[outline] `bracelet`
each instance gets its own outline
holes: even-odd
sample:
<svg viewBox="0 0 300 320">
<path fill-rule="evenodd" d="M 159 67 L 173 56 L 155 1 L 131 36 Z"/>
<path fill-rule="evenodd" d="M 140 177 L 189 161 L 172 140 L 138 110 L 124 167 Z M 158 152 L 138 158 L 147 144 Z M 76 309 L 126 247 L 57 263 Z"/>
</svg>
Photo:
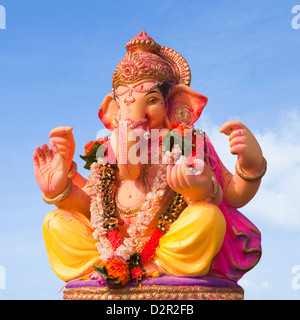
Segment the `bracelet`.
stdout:
<svg viewBox="0 0 300 320">
<path fill-rule="evenodd" d="M 213 192 L 210 197 L 211 198 L 209 198 L 203 201 L 208 201 L 212 202 L 217 198 L 219 191 L 219 184 L 216 178 L 213 175 L 212 179 L 213 185 L 214 190 L 213 188 Z"/>
<path fill-rule="evenodd" d="M 73 178 L 77 172 L 77 166 L 76 162 L 72 161 L 72 163 L 68 174 L 68 178 L 73 179 Z"/>
<path fill-rule="evenodd" d="M 48 204 L 55 204 L 61 202 L 67 198 L 71 192 L 72 190 L 73 184 L 71 180 L 72 179 L 68 179 L 68 183 L 66 189 L 60 194 L 54 198 L 48 198 L 43 194 L 43 200 Z"/>
<path fill-rule="evenodd" d="M 238 163 L 237 161 L 236 163 L 235 168 L 236 170 L 236 172 L 243 180 L 248 181 L 252 181 L 250 182 L 256 181 L 262 178 L 265 174 L 267 170 L 267 162 L 265 158 L 263 157 L 264 162 L 264 166 L 261 172 L 255 175 L 250 175 L 243 172 Z"/>
<path fill-rule="evenodd" d="M 219 191 L 219 184 L 216 178 L 213 175 L 212 179 L 213 185 L 213 191 L 211 195 L 208 199 L 202 200 L 199 201 L 203 202 L 212 202 L 217 198 Z M 187 204 L 189 205 L 191 202 L 191 200 L 187 197 L 185 196 L 184 198 Z"/>
</svg>

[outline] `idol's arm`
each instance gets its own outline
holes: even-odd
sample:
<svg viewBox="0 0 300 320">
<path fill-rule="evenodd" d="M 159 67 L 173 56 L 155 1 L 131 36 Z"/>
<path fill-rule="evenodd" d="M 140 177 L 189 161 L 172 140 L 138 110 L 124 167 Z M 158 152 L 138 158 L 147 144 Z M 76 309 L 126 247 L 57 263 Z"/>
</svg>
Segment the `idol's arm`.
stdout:
<svg viewBox="0 0 300 320">
<path fill-rule="evenodd" d="M 222 172 L 224 196 L 228 204 L 237 208 L 244 206 L 252 199 L 258 190 L 261 182 L 261 179 L 266 170 L 266 162 L 264 158 L 259 144 L 254 136 L 248 128 L 239 121 L 229 121 L 220 128 L 220 132 L 229 136 L 230 150 L 232 154 L 237 155 L 236 172 L 232 175 L 222 163 Z"/>
<path fill-rule="evenodd" d="M 79 186 L 73 184 L 72 190 L 68 197 L 61 202 L 57 203 L 56 205 L 58 209 L 72 210 L 77 211 L 84 214 L 87 218 L 90 218 L 90 197 L 86 191 L 85 192 L 85 188 L 82 189 L 78 187 Z"/>
<path fill-rule="evenodd" d="M 223 183 L 223 193 L 226 200 L 228 204 L 236 208 L 240 208 L 246 205 L 255 195 L 260 187 L 261 179 L 254 181 L 250 182 L 243 179 L 236 173 L 232 174 L 221 162 L 222 169 Z"/>
<path fill-rule="evenodd" d="M 60 209 L 65 209 L 79 211 L 89 217 L 90 213 L 89 208 L 90 198 L 87 192 L 74 184 L 68 175 L 68 169 L 65 160 L 61 154 L 54 140 L 50 139 L 50 149 L 46 144 L 42 144 L 42 148 L 37 147 L 35 152 L 33 153 L 34 171 L 36 180 L 43 194 L 43 197 L 46 202 L 50 204 L 55 204 Z"/>
</svg>

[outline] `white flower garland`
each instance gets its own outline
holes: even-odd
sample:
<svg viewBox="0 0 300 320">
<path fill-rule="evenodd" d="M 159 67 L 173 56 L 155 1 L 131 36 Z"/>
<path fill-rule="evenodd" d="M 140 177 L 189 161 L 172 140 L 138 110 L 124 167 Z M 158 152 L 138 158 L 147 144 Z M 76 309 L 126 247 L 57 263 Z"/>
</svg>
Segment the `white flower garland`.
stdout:
<svg viewBox="0 0 300 320">
<path fill-rule="evenodd" d="M 131 255 L 136 252 L 136 246 L 139 242 L 140 237 L 144 235 L 148 226 L 155 216 L 163 198 L 167 185 L 166 168 L 166 164 L 172 164 L 177 158 L 180 151 L 179 146 L 175 145 L 172 151 L 164 153 L 162 157 L 162 163 L 159 167 L 152 188 L 146 195 L 145 201 L 137 215 L 136 223 L 130 225 L 127 231 L 130 237 L 124 239 L 123 244 L 115 250 L 106 236 L 107 232 L 104 226 L 104 220 L 102 202 L 102 196 L 100 192 L 100 165 L 103 165 L 103 161 L 101 158 L 98 163 L 93 163 L 90 168 L 91 172 L 87 186 L 88 187 L 91 199 L 90 209 L 91 213 L 91 224 L 94 229 L 93 235 L 94 239 L 100 240 L 95 244 L 100 255 L 100 258 L 104 263 L 114 255 L 122 257 L 125 261 L 129 259 Z"/>
</svg>

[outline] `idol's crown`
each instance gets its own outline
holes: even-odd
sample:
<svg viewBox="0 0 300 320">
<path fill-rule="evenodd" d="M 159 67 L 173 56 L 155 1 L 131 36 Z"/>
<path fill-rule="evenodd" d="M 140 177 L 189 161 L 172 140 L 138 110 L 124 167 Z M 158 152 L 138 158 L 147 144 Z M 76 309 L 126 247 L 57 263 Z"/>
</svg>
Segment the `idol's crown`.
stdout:
<svg viewBox="0 0 300 320">
<path fill-rule="evenodd" d="M 158 54 L 161 48 L 161 46 L 154 41 L 146 32 L 144 29 L 142 32 L 141 32 L 130 41 L 127 43 L 126 48 L 128 53 L 131 52 L 141 51 L 145 51 L 153 53 Z"/>
</svg>

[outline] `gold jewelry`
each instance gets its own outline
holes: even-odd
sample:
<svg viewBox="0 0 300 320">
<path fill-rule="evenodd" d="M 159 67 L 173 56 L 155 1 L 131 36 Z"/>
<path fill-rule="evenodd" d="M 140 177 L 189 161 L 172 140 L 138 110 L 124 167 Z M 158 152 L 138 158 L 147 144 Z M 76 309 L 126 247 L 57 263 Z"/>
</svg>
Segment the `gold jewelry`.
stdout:
<svg viewBox="0 0 300 320">
<path fill-rule="evenodd" d="M 208 202 L 212 202 L 217 198 L 219 191 L 219 184 L 216 178 L 213 175 L 212 179 L 213 185 L 213 191 L 210 197 L 204 200 L 200 200 L 198 201 Z M 190 205 L 192 201 L 187 197 L 185 195 L 184 199 L 188 205 Z"/>
<path fill-rule="evenodd" d="M 144 193 L 143 197 L 139 203 L 135 206 L 130 208 L 126 208 L 120 205 L 120 204 L 116 198 L 116 205 L 118 212 L 122 215 L 127 218 L 130 218 L 136 216 L 136 215 L 140 209 L 143 202 L 144 202 L 145 198 L 145 194 Z M 118 189 L 119 192 L 120 188 L 125 181 L 123 181 Z M 118 195 L 118 193 L 116 196 L 117 199 Z"/>
<path fill-rule="evenodd" d="M 119 118 L 119 114 L 120 113 L 116 112 L 113 114 L 112 123 L 112 124 L 114 128 L 118 128 L 120 119 Z"/>
<path fill-rule="evenodd" d="M 211 198 L 209 198 L 203 201 L 206 201 L 213 202 L 217 197 L 219 190 L 219 184 L 216 178 L 213 175 L 212 179 L 213 185 L 213 192 L 210 197 Z"/>
<path fill-rule="evenodd" d="M 121 205 L 120 204 L 117 199 L 118 197 L 118 192 L 120 189 L 121 185 L 127 180 L 122 180 L 122 181 L 119 187 L 116 192 L 116 205 L 118 212 L 122 215 L 127 218 L 130 218 L 136 216 L 137 214 L 141 209 L 141 207 L 145 200 L 146 195 L 150 190 L 150 188 L 146 177 L 147 177 L 148 170 L 149 164 L 148 165 L 144 165 L 142 169 L 142 181 L 144 190 L 144 194 L 143 197 L 139 203 L 134 207 L 130 208 L 126 208 Z"/>
<path fill-rule="evenodd" d="M 103 224 L 104 228 L 108 231 L 112 230 L 117 223 L 118 222 L 117 217 L 117 213 L 114 196 L 114 190 L 115 170 L 114 165 L 106 164 L 108 165 L 100 165 L 99 169 L 100 187 L 99 189 L 102 200 L 103 214 L 104 223 Z"/>
<path fill-rule="evenodd" d="M 172 199 L 165 213 L 161 215 L 158 221 L 158 228 L 164 233 L 166 233 L 169 229 L 171 225 L 178 217 L 182 210 L 183 202 L 184 202 L 183 197 L 184 196 L 176 192 L 173 195 Z"/>
<path fill-rule="evenodd" d="M 72 190 L 73 184 L 71 180 L 72 179 L 68 179 L 68 182 L 67 186 L 63 192 L 54 198 L 48 198 L 43 194 L 43 200 L 48 204 L 56 204 L 63 201 L 64 200 L 68 197 Z"/>
<path fill-rule="evenodd" d="M 189 122 L 191 118 L 192 117 L 191 112 L 188 107 L 189 106 L 183 105 L 179 107 L 175 110 L 174 117 L 176 121 L 185 122 Z"/>
<path fill-rule="evenodd" d="M 152 237 L 146 237 L 142 239 L 139 239 L 138 243 L 135 245 L 136 251 L 137 253 L 141 253 L 147 243 L 150 239 Z"/>
<path fill-rule="evenodd" d="M 261 172 L 255 175 L 250 175 L 243 172 L 238 163 L 237 161 L 235 167 L 236 171 L 236 172 L 243 180 L 252 182 L 261 179 L 265 174 L 267 170 L 267 162 L 265 158 L 263 157 L 264 162 L 264 166 Z"/>
<path fill-rule="evenodd" d="M 68 178 L 73 179 L 74 175 L 75 176 L 77 172 L 77 166 L 76 162 L 72 161 L 72 163 L 68 174 Z"/>
</svg>

